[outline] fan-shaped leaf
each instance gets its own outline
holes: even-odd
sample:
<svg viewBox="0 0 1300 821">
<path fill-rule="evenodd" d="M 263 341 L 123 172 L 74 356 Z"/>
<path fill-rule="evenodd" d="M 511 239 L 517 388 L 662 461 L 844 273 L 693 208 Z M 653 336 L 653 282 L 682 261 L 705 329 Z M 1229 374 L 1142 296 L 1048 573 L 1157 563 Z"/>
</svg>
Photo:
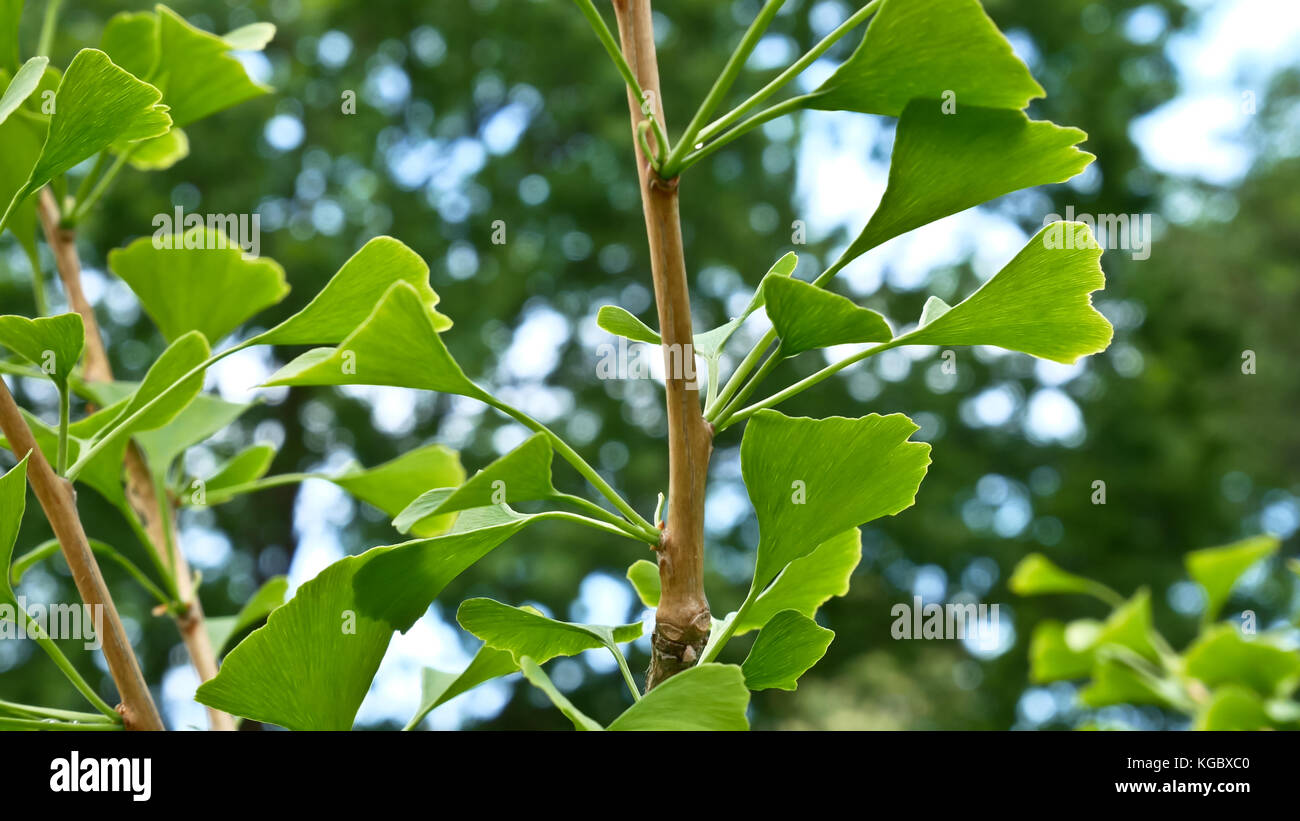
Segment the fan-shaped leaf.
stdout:
<svg viewBox="0 0 1300 821">
<path fill-rule="evenodd" d="M 768 315 L 781 341 L 781 353 L 786 356 L 793 356 L 804 351 L 847 343 L 886 342 L 892 338 L 892 332 L 886 320 L 878 313 L 858 306 L 849 299 L 805 282 L 788 277 L 772 277 L 764 285 Z"/>
<path fill-rule="evenodd" d="M 822 658 L 835 635 L 833 631 L 820 627 L 815 621 L 793 610 L 786 610 L 777 614 L 763 627 L 742 666 L 746 685 L 752 691 L 769 689 L 796 690 L 799 678 Z"/>
</svg>

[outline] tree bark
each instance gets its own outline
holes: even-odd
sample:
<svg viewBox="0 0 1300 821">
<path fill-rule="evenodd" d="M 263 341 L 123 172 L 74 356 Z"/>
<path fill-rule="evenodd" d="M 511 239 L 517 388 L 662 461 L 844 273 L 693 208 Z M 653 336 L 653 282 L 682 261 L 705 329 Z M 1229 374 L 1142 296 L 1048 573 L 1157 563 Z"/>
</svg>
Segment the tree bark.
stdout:
<svg viewBox="0 0 1300 821">
<path fill-rule="evenodd" d="M 75 493 L 70 483 L 58 476 L 51 467 L 36 442 L 6 385 L 0 379 L 0 429 L 8 440 L 16 457 L 28 456 L 28 480 L 59 542 L 81 598 L 87 606 L 98 608 L 104 615 L 103 635 L 99 636 L 105 658 L 122 700 L 118 708 L 125 727 L 132 730 L 164 730 L 163 724 L 114 603 L 90 548 L 75 505 Z"/>
<path fill-rule="evenodd" d="M 647 691 L 697 662 L 711 628 L 711 616 L 703 586 L 703 535 L 705 488 L 712 445 L 712 428 L 703 418 L 695 369 L 690 302 L 679 215 L 678 179 L 662 180 L 654 170 L 635 137 L 638 124 L 646 118 L 643 103 L 661 125 L 664 121 L 650 0 L 613 0 L 623 53 L 649 100 L 641 101 L 629 90 L 628 96 L 659 321 L 665 359 L 666 405 L 669 436 L 669 483 L 667 515 L 658 552 L 661 591 L 652 643 L 652 657 L 646 684 Z M 667 147 L 655 146 L 652 135 L 649 142 L 660 153 Z"/>
<path fill-rule="evenodd" d="M 184 610 L 173 618 L 201 682 L 206 682 L 217 675 L 216 655 L 206 627 L 203 609 L 193 585 L 193 576 L 179 544 L 179 531 L 176 526 L 174 506 L 167 500 L 165 509 L 158 498 L 153 478 L 137 445 L 132 441 L 126 449 L 125 468 L 127 498 L 145 530 L 154 549 L 162 559 L 165 567 L 173 567 L 178 598 Z M 75 243 L 75 232 L 61 225 L 60 211 L 48 186 L 39 193 L 38 212 L 46 240 L 54 255 L 57 269 L 71 308 L 82 316 L 86 341 L 83 374 L 88 382 L 112 382 L 113 374 L 94 311 L 85 296 L 81 283 L 81 266 Z M 234 731 L 234 719 L 229 714 L 207 707 L 211 730 Z M 163 509 L 172 519 L 170 526 L 175 538 L 169 540 Z M 169 542 L 175 545 L 171 555 L 167 556 Z"/>
</svg>

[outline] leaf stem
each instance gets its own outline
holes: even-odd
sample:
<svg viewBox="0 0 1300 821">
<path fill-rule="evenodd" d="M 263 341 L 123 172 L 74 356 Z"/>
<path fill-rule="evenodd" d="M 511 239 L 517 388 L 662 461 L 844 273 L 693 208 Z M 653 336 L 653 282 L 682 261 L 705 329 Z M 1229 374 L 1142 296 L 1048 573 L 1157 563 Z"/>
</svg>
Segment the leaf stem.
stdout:
<svg viewBox="0 0 1300 821">
<path fill-rule="evenodd" d="M 692 150 L 708 118 L 716 109 L 731 88 L 748 58 L 786 0 L 767 0 L 727 61 L 723 69 L 671 152 L 662 163 L 661 175 L 670 179 L 678 174 L 683 167 L 682 162 L 688 151 Z"/>
<path fill-rule="evenodd" d="M 63 476 L 67 469 L 69 425 L 70 421 L 70 391 L 66 381 L 59 387 L 60 413 L 58 434 L 57 457 L 57 473 Z"/>
<path fill-rule="evenodd" d="M 640 701 L 641 695 L 634 678 L 630 670 L 627 660 L 615 641 L 610 640 L 607 645 L 615 657 L 624 680 L 633 697 L 634 702 Z"/>
<path fill-rule="evenodd" d="M 748 112 L 762 103 L 800 74 L 854 28 L 861 25 L 876 9 L 882 0 L 872 0 L 824 38 L 810 50 L 765 86 L 730 112 L 707 126 L 700 133 L 698 137 L 700 141 L 707 142 L 723 132 L 727 128 L 738 121 Z"/>
<path fill-rule="evenodd" d="M 88 196 L 83 200 L 78 192 L 77 200 L 71 214 L 66 217 L 64 221 L 67 226 L 74 226 L 81 221 L 106 192 L 117 175 L 128 161 L 134 150 L 134 146 L 125 150 L 116 157 L 112 166 L 100 177 Z"/>
<path fill-rule="evenodd" d="M 613 34 L 598 11 L 590 0 L 573 0 L 588 21 L 594 33 L 608 54 L 625 83 L 632 91 L 651 125 L 660 149 L 660 156 L 665 156 L 669 151 L 670 144 L 662 126 L 654 116 L 653 111 L 645 112 L 644 107 L 647 102 L 646 95 L 621 50 Z"/>
<path fill-rule="evenodd" d="M 38 41 L 37 52 L 39 56 L 50 56 L 58 20 L 63 0 L 50 0 L 47 4 L 43 18 Z"/>
<path fill-rule="evenodd" d="M 762 124 L 804 107 L 812 95 L 805 95 L 789 99 L 774 105 L 750 117 L 715 139 L 686 155 L 680 162 L 680 170 L 687 169 L 751 130 Z"/>
</svg>

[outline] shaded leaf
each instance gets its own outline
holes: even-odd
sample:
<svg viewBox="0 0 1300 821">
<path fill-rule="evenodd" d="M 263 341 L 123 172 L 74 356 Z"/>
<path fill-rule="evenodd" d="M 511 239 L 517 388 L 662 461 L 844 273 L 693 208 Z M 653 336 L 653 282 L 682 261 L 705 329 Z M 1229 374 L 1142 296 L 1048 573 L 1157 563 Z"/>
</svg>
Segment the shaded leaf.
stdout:
<svg viewBox="0 0 1300 821">
<path fill-rule="evenodd" d="M 1065 571 L 1042 554 L 1033 553 L 1026 556 L 1017 564 L 1008 583 L 1009 589 L 1018 595 L 1025 596 L 1049 594 L 1066 594 L 1073 593 L 1090 595 L 1116 605 L 1122 598 L 1099 582 Z"/>
<path fill-rule="evenodd" d="M 1029 655 L 1032 680 L 1037 683 L 1046 683 L 1087 677 L 1093 666 L 1094 654 L 1087 649 L 1080 651 L 1071 646 L 1067 638 L 1067 628 L 1065 624 L 1053 620 L 1040 623 L 1034 630 L 1029 649 Z M 1091 640 L 1086 647 L 1091 647 Z"/>
<path fill-rule="evenodd" d="M 10 567 L 18 533 L 25 510 L 27 486 L 26 481 L 27 461 L 30 454 L 23 454 L 18 463 L 11 469 L 0 476 L 0 599 L 14 608 L 17 604 L 10 580 Z"/>
<path fill-rule="evenodd" d="M 588 717 L 568 700 L 551 681 L 538 664 L 528 657 L 524 657 L 521 661 L 520 668 L 527 680 L 545 693 L 552 702 L 573 724 L 576 729 L 582 731 L 599 731 L 603 729 L 600 724 Z"/>
<path fill-rule="evenodd" d="M 268 443 L 259 443 L 246 448 L 221 465 L 216 472 L 203 483 L 209 498 L 219 497 L 221 491 L 247 484 L 265 476 L 277 452 L 275 446 Z"/>
<path fill-rule="evenodd" d="M 457 620 L 464 629 L 484 641 L 487 646 L 510 652 L 517 661 L 524 657 L 532 657 L 539 665 L 559 656 L 574 656 L 586 650 L 607 647 L 616 652 L 615 645 L 641 638 L 643 625 L 637 623 L 615 626 L 576 624 L 551 619 L 532 608 L 517 608 L 486 598 L 475 598 L 463 602 L 457 612 Z"/>
<path fill-rule="evenodd" d="M 1216 690 L 1213 694 L 1210 701 L 1196 719 L 1194 729 L 1204 731 L 1243 731 L 1267 729 L 1271 728 L 1272 723 L 1260 698 L 1245 687 L 1228 685 Z"/>
<path fill-rule="evenodd" d="M 625 309 L 618 306 L 608 305 L 600 307 L 597 316 L 597 325 L 612 334 L 636 341 L 657 345 L 661 344 L 661 338 L 659 334 Z"/>
<path fill-rule="evenodd" d="M 785 610 L 777 614 L 762 628 L 747 657 L 741 666 L 748 689 L 755 691 L 769 689 L 796 690 L 799 678 L 822 658 L 834 637 L 834 632 L 818 625 L 812 619 L 793 610 Z"/>
<path fill-rule="evenodd" d="M 457 452 L 439 444 L 430 444 L 407 453 L 395 459 L 372 468 L 363 468 L 357 465 L 336 476 L 325 477 L 358 498 L 380 509 L 392 517 L 403 511 L 421 494 L 430 488 L 443 488 L 459 485 L 465 478 Z M 444 531 L 451 525 L 451 516 L 440 515 L 435 517 L 425 517 L 410 527 L 417 535 L 428 536 Z"/>
<path fill-rule="evenodd" d="M 811 96 L 809 107 L 827 110 L 847 110 L 897 116 L 913 98 L 941 99 L 946 91 L 954 94 L 960 112 L 965 105 L 1022 110 L 1030 100 L 1046 94 L 976 0 L 885 0 L 870 23 L 860 46 Z"/>
<path fill-rule="evenodd" d="M 898 340 L 907 344 L 946 345 L 991 345 L 1069 364 L 1084 356 L 1105 350 L 1113 335 L 1109 322 L 1091 306 L 1090 293 L 1104 287 L 1104 276 L 1099 263 L 1101 252 L 1087 227 L 1081 223 L 1054 223 L 1044 228 L 999 272 L 965 300 Z M 1074 248 L 1057 246 L 1053 237 L 1059 230 L 1075 231 Z"/>
<path fill-rule="evenodd" d="M 152 365 L 143 380 L 111 424 L 115 436 L 119 437 L 161 427 L 176 418 L 199 394 L 203 386 L 204 374 L 201 370 L 191 376 L 185 376 L 206 362 L 211 353 L 206 339 L 199 332 L 190 332 L 176 339 Z M 160 401 L 127 426 L 119 429 L 131 416 L 159 397 Z"/>
<path fill-rule="evenodd" d="M 231 640 L 264 619 L 273 611 L 284 604 L 289 585 L 287 576 L 280 575 L 268 579 L 246 603 L 234 617 L 209 617 L 206 621 L 212 645 L 219 656 L 223 654 Z"/>
<path fill-rule="evenodd" d="M 519 668 L 510 652 L 494 649 L 485 645 L 479 649 L 465 670 L 458 674 L 445 672 L 426 667 L 422 672 L 422 691 L 420 707 L 407 726 L 407 730 L 414 728 L 433 710 L 439 706 L 487 681 L 516 672 Z"/>
</svg>

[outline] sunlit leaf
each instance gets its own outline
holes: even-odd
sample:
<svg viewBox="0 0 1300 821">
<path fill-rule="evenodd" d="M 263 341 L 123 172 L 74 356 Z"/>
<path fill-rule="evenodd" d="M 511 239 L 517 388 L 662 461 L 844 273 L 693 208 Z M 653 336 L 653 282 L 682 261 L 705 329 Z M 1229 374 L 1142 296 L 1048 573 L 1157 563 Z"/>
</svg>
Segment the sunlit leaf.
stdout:
<svg viewBox="0 0 1300 821">
<path fill-rule="evenodd" d="M 234 29 L 221 37 L 234 51 L 261 51 L 273 39 L 276 32 L 276 25 L 265 22 L 256 22 Z"/>
<path fill-rule="evenodd" d="M 1149 590 L 1142 588 L 1130 599 L 1115 609 L 1103 623 L 1095 638 L 1094 647 L 1100 648 L 1110 644 L 1126 648 L 1151 661 L 1159 661 L 1160 655 L 1156 648 L 1155 631 Z"/>
<path fill-rule="evenodd" d="M 892 338 L 892 332 L 886 320 L 878 313 L 858 306 L 849 299 L 805 282 L 788 277 L 774 277 L 766 280 L 765 287 L 767 313 L 781 341 L 781 353 L 786 356 L 793 356 L 804 351 L 847 343 L 886 342 Z"/>
<path fill-rule="evenodd" d="M 457 394 L 488 400 L 488 395 L 465 375 L 442 341 L 430 310 L 421 300 L 415 288 L 402 281 L 393 286 L 366 320 L 336 348 L 317 348 L 299 357 L 282 368 L 267 381 L 266 386 L 283 385 L 294 386 L 359 384 L 396 386 Z"/>
<path fill-rule="evenodd" d="M 752 691 L 769 689 L 796 690 L 799 678 L 822 658 L 834 637 L 834 632 L 819 626 L 811 619 L 793 610 L 785 610 L 777 614 L 763 627 L 742 666 L 746 685 Z"/>
<path fill-rule="evenodd" d="M 274 328 L 256 338 L 257 343 L 272 345 L 336 345 L 351 335 L 372 314 L 392 285 L 405 281 L 416 290 L 436 330 L 440 332 L 451 327 L 451 320 L 434 310 L 440 298 L 429 285 L 429 267 L 411 248 L 391 237 L 381 236 L 370 240 L 346 262 L 307 306 Z"/>
<path fill-rule="evenodd" d="M 158 137 L 129 144 L 129 163 L 135 170 L 150 171 L 166 170 L 187 157 L 190 150 L 188 137 L 182 129 L 174 126 L 170 131 Z M 113 150 L 121 152 L 116 145 Z"/>
<path fill-rule="evenodd" d="M 1195 730 L 1208 731 L 1244 731 L 1268 729 L 1273 725 L 1259 696 L 1247 689 L 1236 685 L 1227 685 L 1214 691 L 1210 701 L 1198 715 L 1193 726 Z"/>
<path fill-rule="evenodd" d="M 1022 111 L 959 106 L 955 114 L 944 114 L 936 100 L 911 101 L 900 118 L 892 156 L 887 187 L 871 219 L 841 258 L 845 263 L 899 235 L 939 219 L 989 201 L 1016 190 L 1066 181 L 1081 172 L 1094 157 L 1074 147 L 1088 136 L 1078 129 L 1061 127 L 1046 121 L 1031 121 Z"/>
<path fill-rule="evenodd" d="M 1025 596 L 1051 594 L 1069 594 L 1073 593 L 1091 595 L 1113 604 L 1120 602 L 1120 597 L 1104 585 L 1087 578 L 1065 571 L 1041 553 L 1031 553 L 1023 558 L 1016 566 L 1008 583 L 1009 589 L 1018 595 Z"/>
<path fill-rule="evenodd" d="M 1213 628 L 1198 638 L 1187 651 L 1185 657 L 1185 673 L 1212 688 L 1231 683 L 1242 684 L 1267 697 L 1290 694 L 1300 682 L 1300 654 L 1293 649 L 1283 649 L 1262 636 L 1248 639 L 1230 625 L 1221 625 Z"/>
<path fill-rule="evenodd" d="M 203 386 L 204 374 L 201 370 L 190 377 L 186 375 L 204 363 L 211 356 L 207 339 L 199 332 L 190 332 L 175 340 L 151 366 L 144 379 L 112 423 L 118 437 L 162 427 L 177 417 L 198 395 Z M 125 423 L 129 418 L 160 396 L 159 401 L 118 433 L 117 426 Z"/>
<path fill-rule="evenodd" d="M 854 419 L 835 417 L 825 419 L 791 418 L 772 410 L 762 410 L 749 421 L 740 447 L 743 478 L 759 520 L 760 538 L 752 591 L 762 591 L 789 563 L 814 551 L 819 545 L 846 530 L 911 506 L 929 463 L 930 445 L 907 440 L 919 428 L 904 415 L 870 415 Z"/>
<path fill-rule="evenodd" d="M 228 239 L 224 233 L 206 228 L 193 228 L 168 247 L 157 247 L 153 237 L 140 238 L 125 248 L 115 249 L 108 254 L 109 269 L 126 282 L 169 342 L 190 331 L 199 331 L 210 341 L 220 340 L 256 313 L 279 302 L 288 292 L 283 268 L 274 260 L 266 258 L 246 259 L 238 244 Z"/>
<path fill-rule="evenodd" d="M 1040 683 L 1086 678 L 1094 665 L 1094 654 L 1088 650 L 1076 651 L 1067 640 L 1067 626 L 1059 621 L 1045 621 L 1036 626 L 1030 643 L 1029 656 L 1032 681 Z"/>
<path fill-rule="evenodd" d="M 942 99 L 946 92 L 953 95 L 960 113 L 964 105 L 1022 110 L 1031 100 L 1046 94 L 976 0 L 885 0 L 871 21 L 860 46 L 813 94 L 808 107 L 829 110 L 844 110 L 898 116 L 913 98 Z"/>
<path fill-rule="evenodd" d="M 1092 680 L 1079 693 L 1079 700 L 1088 707 L 1097 708 L 1119 704 L 1147 704 L 1170 705 L 1170 694 L 1162 691 L 1156 681 L 1143 677 L 1129 666 L 1112 657 L 1102 656 L 1094 667 Z"/>
<path fill-rule="evenodd" d="M 258 443 L 241 451 L 221 465 L 213 475 L 204 481 L 205 490 L 209 497 L 220 497 L 220 492 L 245 485 L 265 476 L 277 452 L 276 447 L 268 443 Z"/>
<path fill-rule="evenodd" d="M 638 731 L 657 730 L 747 730 L 749 725 L 746 716 L 750 691 L 746 688 L 744 674 L 739 666 L 709 663 L 696 666 L 679 673 L 653 689 L 610 724 L 608 730 Z"/>
<path fill-rule="evenodd" d="M 1205 589 L 1208 601 L 1204 613 L 1205 621 L 1214 621 L 1227 601 L 1235 584 L 1245 572 L 1255 564 L 1277 552 L 1281 542 L 1272 535 L 1261 535 L 1223 546 L 1200 549 L 1187 554 L 1185 560 L 1189 575 Z"/>
<path fill-rule="evenodd" d="M 659 334 L 625 309 L 618 306 L 608 305 L 601 307 L 597 314 L 597 325 L 612 334 L 636 341 L 657 345 L 661 344 L 661 338 Z"/>
<path fill-rule="evenodd" d="M 657 608 L 661 594 L 661 583 L 657 564 L 643 559 L 635 562 L 627 570 L 626 577 L 636 590 L 638 597 L 644 606 L 648 608 Z"/>
<path fill-rule="evenodd" d="M 20 195 L 24 197 L 40 188 L 53 178 L 115 143 L 149 139 L 165 133 L 173 124 L 157 88 L 138 79 L 112 62 L 106 54 L 94 49 L 83 49 L 73 58 L 58 87 L 54 100 L 55 107 L 41 155 Z"/>
<path fill-rule="evenodd" d="M 1104 277 L 1099 261 L 1102 252 L 1086 226 L 1080 223 L 1054 223 L 1044 228 L 997 274 L 966 299 L 900 339 L 908 344 L 945 345 L 990 345 L 1068 364 L 1084 356 L 1105 350 L 1113 335 L 1109 322 L 1092 307 L 1090 293 L 1104 287 Z M 1073 235 L 1072 248 L 1059 241 L 1061 233 Z"/>
<path fill-rule="evenodd" d="M 848 594 L 851 574 L 861 560 L 861 532 L 853 527 L 825 541 L 808 554 L 789 563 L 766 590 L 762 592 L 740 618 L 734 630 L 737 636 L 762 627 L 781 611 L 792 610 L 811 618 L 824 603 L 832 597 Z"/>
<path fill-rule="evenodd" d="M 28 59 L 15 74 L 0 98 L 0 123 L 5 122 L 12 113 L 36 90 L 49 62 L 48 57 L 39 56 Z"/>
</svg>

